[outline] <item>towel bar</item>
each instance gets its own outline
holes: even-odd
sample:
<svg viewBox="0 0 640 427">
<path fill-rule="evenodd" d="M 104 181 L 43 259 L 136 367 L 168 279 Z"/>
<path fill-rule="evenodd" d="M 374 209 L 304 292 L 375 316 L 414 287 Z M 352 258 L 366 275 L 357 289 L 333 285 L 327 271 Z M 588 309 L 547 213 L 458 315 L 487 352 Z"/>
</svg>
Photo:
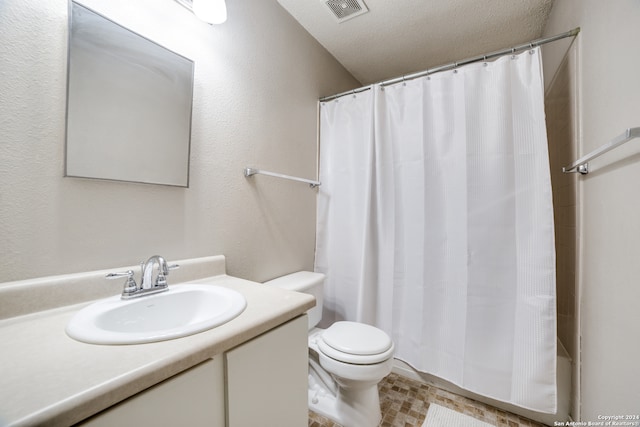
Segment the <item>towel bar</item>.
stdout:
<svg viewBox="0 0 640 427">
<path fill-rule="evenodd" d="M 589 173 L 589 167 L 588 162 L 611 150 L 620 146 L 632 139 L 640 137 L 640 127 L 626 129 L 623 133 L 608 143 L 575 161 L 570 165 L 563 167 L 563 173 L 579 173 L 584 175 Z"/>
<path fill-rule="evenodd" d="M 322 182 L 292 176 L 252 168 L 245 168 L 244 173 L 245 177 L 249 177 L 257 174 L 261 174 L 269 176 L 281 178 L 295 181 L 307 183 L 313 188 L 320 186 Z"/>
</svg>

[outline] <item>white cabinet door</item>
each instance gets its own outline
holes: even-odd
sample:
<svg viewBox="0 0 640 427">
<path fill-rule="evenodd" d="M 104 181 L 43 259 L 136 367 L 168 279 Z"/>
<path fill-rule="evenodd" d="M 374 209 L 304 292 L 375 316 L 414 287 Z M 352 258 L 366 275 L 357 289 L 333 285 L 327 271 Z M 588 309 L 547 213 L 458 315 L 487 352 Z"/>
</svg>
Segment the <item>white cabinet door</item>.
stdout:
<svg viewBox="0 0 640 427">
<path fill-rule="evenodd" d="M 201 427 L 225 427 L 224 369 L 222 356 L 217 356 L 125 400 L 78 424 L 84 427 L 135 427 L 153 426 L 158 427 L 174 427 L 178 426 Z"/>
<path fill-rule="evenodd" d="M 228 427 L 304 427 L 308 425 L 307 389 L 308 375 L 308 323 L 306 314 L 301 316 L 233 349 L 226 353 L 227 375 L 227 417 Z"/>
</svg>

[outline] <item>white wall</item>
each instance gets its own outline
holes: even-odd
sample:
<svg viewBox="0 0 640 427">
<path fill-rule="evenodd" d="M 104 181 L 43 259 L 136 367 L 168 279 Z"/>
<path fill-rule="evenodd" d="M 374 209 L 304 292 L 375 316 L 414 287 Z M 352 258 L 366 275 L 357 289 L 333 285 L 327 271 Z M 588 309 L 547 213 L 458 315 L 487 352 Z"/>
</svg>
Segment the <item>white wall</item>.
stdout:
<svg viewBox="0 0 640 427">
<path fill-rule="evenodd" d="M 581 421 L 597 421 L 599 415 L 640 415 L 640 373 L 638 332 L 640 323 L 640 215 L 640 191 L 637 184 L 640 178 L 640 140 L 636 140 L 590 163 L 594 172 L 579 178 L 579 216 L 578 245 L 580 256 L 578 268 L 580 303 L 581 365 Z M 627 128 L 640 126 L 640 20 L 640 3 L 636 0 L 556 0 L 546 31 L 547 36 L 580 26 L 578 75 L 580 84 L 578 93 L 581 115 L 579 155 L 584 155 L 614 138 Z"/>
<path fill-rule="evenodd" d="M 1 0 L 0 5 L 0 282 L 48 275 L 98 269 L 136 263 L 158 252 L 169 260 L 217 254 L 227 255 L 228 273 L 257 281 L 313 266 L 315 234 L 315 191 L 304 185 L 261 176 L 245 179 L 242 168 L 249 166 L 312 178 L 316 177 L 317 98 L 359 86 L 355 80 L 273 0 L 228 1 L 229 19 L 225 24 L 213 27 L 201 22 L 172 0 L 146 0 L 82 1 L 87 6 L 195 61 L 195 76 L 190 185 L 188 189 L 63 177 L 67 46 L 67 0 Z"/>
</svg>

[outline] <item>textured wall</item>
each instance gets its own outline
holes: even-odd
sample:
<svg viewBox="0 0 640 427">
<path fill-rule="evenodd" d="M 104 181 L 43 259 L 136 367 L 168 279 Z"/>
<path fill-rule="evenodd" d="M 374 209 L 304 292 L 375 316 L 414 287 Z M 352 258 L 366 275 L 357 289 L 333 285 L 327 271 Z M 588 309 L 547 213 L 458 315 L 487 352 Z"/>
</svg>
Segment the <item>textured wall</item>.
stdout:
<svg viewBox="0 0 640 427">
<path fill-rule="evenodd" d="M 640 176 L 640 140 L 636 140 L 591 162 L 592 173 L 578 178 L 578 225 L 577 232 L 580 353 L 580 421 L 598 421 L 598 415 L 639 415 L 640 389 L 637 382 L 640 377 L 638 330 L 640 322 L 639 300 L 640 250 L 637 243 L 640 239 L 638 183 Z M 580 25 L 577 69 L 573 75 L 578 77 L 578 98 L 580 115 L 578 155 L 589 153 L 619 135 L 626 128 L 640 126 L 640 98 L 638 41 L 640 37 L 640 2 L 633 0 L 618 0 L 614 2 L 603 2 L 596 0 L 557 0 L 554 5 L 546 31 L 548 36 Z"/>
<path fill-rule="evenodd" d="M 317 98 L 360 85 L 273 0 L 228 1 L 229 21 L 215 28 L 201 22 L 172 0 L 105 1 L 87 0 L 82 3 L 196 62 L 194 95 L 190 185 L 188 189 L 63 177 L 64 151 L 68 5 L 66 0 L 1 0 L 0 5 L 0 282 L 49 275 L 133 264 L 157 252 L 170 260 L 217 254 L 226 254 L 229 274 L 259 281 L 300 269 L 312 269 L 315 237 L 315 191 L 305 185 L 259 176 L 247 180 L 241 172 L 246 165 L 312 178 L 316 173 Z"/>
</svg>

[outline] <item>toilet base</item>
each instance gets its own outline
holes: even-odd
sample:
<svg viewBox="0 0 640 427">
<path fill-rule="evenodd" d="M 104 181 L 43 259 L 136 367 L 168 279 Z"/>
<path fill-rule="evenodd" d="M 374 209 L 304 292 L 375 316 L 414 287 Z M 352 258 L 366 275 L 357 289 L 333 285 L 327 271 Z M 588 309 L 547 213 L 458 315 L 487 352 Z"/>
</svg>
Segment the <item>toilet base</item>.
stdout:
<svg viewBox="0 0 640 427">
<path fill-rule="evenodd" d="M 345 427 L 378 427 L 382 417 L 379 400 L 378 383 L 392 371 L 393 357 L 376 364 L 353 365 L 338 361 L 327 356 L 318 349 L 318 340 L 324 330 L 314 329 L 309 336 L 309 380 L 308 405 L 310 410 L 331 420 Z"/>
<path fill-rule="evenodd" d="M 356 427 L 377 427 L 382 419 L 381 415 L 378 390 L 376 384 L 352 390 L 338 387 L 336 394 L 329 390 L 312 375 L 309 375 L 309 383 L 308 404 L 310 410 L 331 420 L 343 426 Z"/>
</svg>

